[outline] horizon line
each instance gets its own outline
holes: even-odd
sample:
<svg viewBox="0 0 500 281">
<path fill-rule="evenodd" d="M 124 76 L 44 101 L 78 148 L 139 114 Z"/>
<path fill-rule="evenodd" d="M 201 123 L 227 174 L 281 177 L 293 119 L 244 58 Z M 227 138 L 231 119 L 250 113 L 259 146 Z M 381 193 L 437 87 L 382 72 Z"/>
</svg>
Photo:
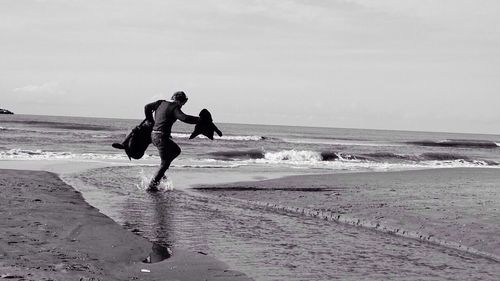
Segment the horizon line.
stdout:
<svg viewBox="0 0 500 281">
<path fill-rule="evenodd" d="M 244 125 L 270 126 L 292 127 L 313 128 L 338 129 L 364 130 L 382 131 L 405 132 L 433 133 L 456 134 L 470 134 L 481 135 L 500 136 L 500 133 L 496 134 L 496 133 L 469 132 L 438 131 L 415 130 L 395 129 L 371 128 L 342 127 L 322 126 L 291 125 L 287 124 L 269 124 L 247 123 L 218 122 L 215 123 L 221 124 Z M 140 121 L 143 119 L 137 118 L 111 117 L 93 116 L 69 115 L 60 115 L 38 114 L 15 113 L 14 115 L 42 116 L 57 117 L 70 117 L 83 118 L 106 119 L 136 120 Z"/>
</svg>

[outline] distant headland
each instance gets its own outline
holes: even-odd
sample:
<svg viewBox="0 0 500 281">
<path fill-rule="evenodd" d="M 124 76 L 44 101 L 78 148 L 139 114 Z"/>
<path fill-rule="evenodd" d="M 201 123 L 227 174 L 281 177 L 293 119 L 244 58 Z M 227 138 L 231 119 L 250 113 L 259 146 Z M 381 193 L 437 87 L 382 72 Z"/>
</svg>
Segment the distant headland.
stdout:
<svg viewBox="0 0 500 281">
<path fill-rule="evenodd" d="M 2 109 L 0 107 L 0 114 L 15 114 L 13 112 L 9 111 L 10 110 Z"/>
</svg>

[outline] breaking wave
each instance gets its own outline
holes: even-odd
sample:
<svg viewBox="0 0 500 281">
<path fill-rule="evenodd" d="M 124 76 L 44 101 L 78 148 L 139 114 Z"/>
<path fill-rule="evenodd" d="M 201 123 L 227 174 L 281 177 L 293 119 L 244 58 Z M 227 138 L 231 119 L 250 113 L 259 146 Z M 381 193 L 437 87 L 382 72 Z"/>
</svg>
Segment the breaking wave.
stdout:
<svg viewBox="0 0 500 281">
<path fill-rule="evenodd" d="M 264 158 L 265 159 L 273 161 L 283 161 L 306 162 L 333 161 L 354 161 L 367 160 L 362 157 L 359 157 L 345 153 L 337 152 L 330 152 L 326 151 L 324 152 L 308 151 L 286 150 L 276 152 L 269 152 L 265 153 Z"/>
<path fill-rule="evenodd" d="M 491 149 L 500 147 L 498 143 L 492 141 L 472 140 L 450 140 L 434 141 L 430 141 L 427 140 L 423 141 L 410 141 L 405 143 L 418 146 L 437 147 L 450 147 L 473 148 L 489 148 Z"/>
<path fill-rule="evenodd" d="M 273 152 L 264 152 L 260 150 L 235 150 L 231 151 L 219 151 L 208 153 L 209 157 L 203 156 L 197 159 L 188 158 L 179 163 L 173 163 L 176 168 L 234 168 L 251 165 L 262 165 L 276 167 L 304 168 L 357 171 L 362 170 L 397 170 L 427 168 L 478 167 L 500 167 L 499 163 L 490 160 L 478 159 L 473 159 L 464 155 L 440 153 L 426 153 L 419 155 L 401 155 L 390 153 L 377 153 L 356 155 L 340 152 L 320 152 L 304 150 L 285 150 Z M 148 165 L 148 162 L 130 162 L 127 156 L 123 153 L 117 154 L 95 153 L 79 153 L 21 149 L 0 150 L 0 160 L 74 160 L 124 162 L 134 165 Z M 158 155 L 147 154 L 140 160 L 153 160 L 150 165 L 157 166 Z"/>
<path fill-rule="evenodd" d="M 202 157 L 198 159 L 184 159 L 191 163 L 187 164 L 177 163 L 176 167 L 187 168 L 229 168 L 255 164 L 278 165 L 288 165 L 296 167 L 311 167 L 335 169 L 373 168 L 398 169 L 402 167 L 410 168 L 415 167 L 460 167 L 499 166 L 498 162 L 481 159 L 473 159 L 464 155 L 447 153 L 424 153 L 420 155 L 400 155 L 392 153 L 376 153 L 356 155 L 340 152 L 333 152 L 327 151 L 321 152 L 305 150 L 285 150 L 269 152 L 254 149 L 252 150 L 241 150 L 217 151 L 208 153 L 209 158 Z M 127 156 L 123 153 L 116 154 L 96 153 L 77 153 L 69 152 L 21 149 L 0 150 L 0 160 L 125 160 L 129 162 Z M 145 154 L 142 160 L 158 160 L 158 155 Z"/>
<path fill-rule="evenodd" d="M 125 154 L 111 154 L 89 153 L 80 153 L 82 154 L 67 152 L 56 152 L 39 150 L 17 149 L 11 149 L 9 150 L 0 151 L 0 160 L 62 160 L 66 159 L 71 160 L 75 159 L 76 160 L 129 160 Z M 151 157 L 146 155 L 145 155 L 145 157 Z"/>
<path fill-rule="evenodd" d="M 115 154 L 93 153 L 82 153 L 58 152 L 38 150 L 20 149 L 12 149 L 8 150 L 0 150 L 0 160 L 79 160 L 90 161 L 94 160 L 107 162 L 111 160 L 111 163 L 119 164 L 127 163 L 127 167 L 130 165 L 134 166 L 157 167 L 159 158 L 158 156 L 154 155 L 145 154 L 141 160 L 154 160 L 154 162 L 137 162 L 139 161 L 130 162 L 125 153 Z M 243 163 L 214 163 L 211 161 L 199 163 L 191 163 L 185 164 L 179 163 L 175 163 L 170 167 L 183 168 L 188 168 L 219 169 L 236 168 L 246 165 Z M 113 162 L 114 160 L 118 162 Z"/>
<path fill-rule="evenodd" d="M 241 150 L 221 151 L 211 152 L 207 154 L 218 160 L 231 160 L 254 159 L 265 159 L 273 161 L 292 161 L 315 162 L 323 161 L 346 160 L 364 160 L 364 158 L 355 156 L 348 154 L 336 152 L 321 152 L 298 150 L 286 150 L 275 152 L 264 152 L 260 150 L 252 149 L 250 150 Z"/>
<path fill-rule="evenodd" d="M 402 155 L 386 152 L 364 154 L 356 155 L 340 152 L 325 151 L 321 152 L 304 150 L 285 150 L 273 152 L 264 152 L 260 150 L 233 150 L 229 151 L 215 151 L 208 154 L 216 160 L 233 161 L 240 160 L 255 161 L 256 163 L 295 164 L 313 164 L 333 162 L 340 162 L 382 164 L 431 164 L 435 165 L 446 164 L 463 164 L 477 166 L 496 166 L 500 164 L 492 160 L 474 159 L 464 155 L 448 153 L 425 153 L 418 155 Z"/>
</svg>

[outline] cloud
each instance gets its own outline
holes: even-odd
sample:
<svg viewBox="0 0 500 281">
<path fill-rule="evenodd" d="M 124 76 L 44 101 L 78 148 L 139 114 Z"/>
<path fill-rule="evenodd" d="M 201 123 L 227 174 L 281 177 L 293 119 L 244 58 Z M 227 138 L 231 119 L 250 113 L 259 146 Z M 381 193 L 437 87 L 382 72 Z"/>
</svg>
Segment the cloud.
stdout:
<svg viewBox="0 0 500 281">
<path fill-rule="evenodd" d="M 21 102 L 27 103 L 42 104 L 72 104 L 77 102 L 75 98 L 71 96 L 70 92 L 58 81 L 49 81 L 39 84 L 32 84 L 20 87 L 15 88 L 12 90 L 16 95 L 17 100 Z"/>
<path fill-rule="evenodd" d="M 72 0 L 6 1 L 0 10 L 0 54 L 4 54 L 0 68 L 0 91 L 11 104 L 29 107 L 35 112 L 48 112 L 53 109 L 62 114 L 137 117 L 143 104 L 159 99 L 168 99 L 173 92 L 180 89 L 192 96 L 187 108 L 212 107 L 219 109 L 226 122 L 276 123 L 345 126 L 436 130 L 444 128 L 425 118 L 449 108 L 453 112 L 482 116 L 482 112 L 494 112 L 499 86 L 495 74 L 499 73 L 500 19 L 500 0 L 490 0 L 209 0 L 205 1 L 157 0 Z M 303 94 L 315 103 L 307 103 L 315 120 L 285 118 L 304 109 Z M 408 112 L 408 121 L 383 114 L 402 114 Z M 242 113 L 256 108 L 259 115 L 247 117 Z M 459 122 L 453 116 L 447 115 L 450 128 Z"/>
<path fill-rule="evenodd" d="M 61 89 L 60 84 L 59 82 L 55 81 L 51 81 L 38 85 L 29 85 L 13 89 L 14 92 L 16 92 L 24 94 L 41 94 L 60 95 L 64 95 L 65 91 Z"/>
</svg>

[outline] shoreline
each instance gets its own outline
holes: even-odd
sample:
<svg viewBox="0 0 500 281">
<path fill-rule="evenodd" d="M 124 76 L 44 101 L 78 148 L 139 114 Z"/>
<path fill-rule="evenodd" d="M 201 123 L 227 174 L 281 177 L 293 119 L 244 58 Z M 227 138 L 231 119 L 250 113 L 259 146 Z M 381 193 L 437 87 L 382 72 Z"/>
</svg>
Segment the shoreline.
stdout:
<svg viewBox="0 0 500 281">
<path fill-rule="evenodd" d="M 0 169 L 0 211 L 0 231 L 2 239 L 0 239 L 0 277 L 16 280 L 87 280 L 130 280 L 137 278 L 144 280 L 252 280 L 241 273 L 229 270 L 224 263 L 203 254 L 174 249 L 172 257 L 157 263 L 142 263 L 153 251 L 153 243 L 124 229 L 111 219 L 86 202 L 81 193 L 65 183 L 54 173 L 43 171 Z"/>
<path fill-rule="evenodd" d="M 278 212 L 324 220 L 419 241 L 471 254 L 500 263 L 500 239 L 494 239 L 500 228 L 495 222 L 500 218 L 500 209 L 494 199 L 500 197 L 500 191 L 497 187 L 500 180 L 500 170 L 488 168 L 444 168 L 435 169 L 380 172 L 371 172 L 290 176 L 274 179 L 258 181 L 245 181 L 220 185 L 197 185 L 194 189 L 206 194 L 231 198 L 242 204 Z M 307 203 L 302 200 L 304 191 L 311 198 Z M 331 197 L 327 200 L 321 201 L 324 196 Z"/>
</svg>

